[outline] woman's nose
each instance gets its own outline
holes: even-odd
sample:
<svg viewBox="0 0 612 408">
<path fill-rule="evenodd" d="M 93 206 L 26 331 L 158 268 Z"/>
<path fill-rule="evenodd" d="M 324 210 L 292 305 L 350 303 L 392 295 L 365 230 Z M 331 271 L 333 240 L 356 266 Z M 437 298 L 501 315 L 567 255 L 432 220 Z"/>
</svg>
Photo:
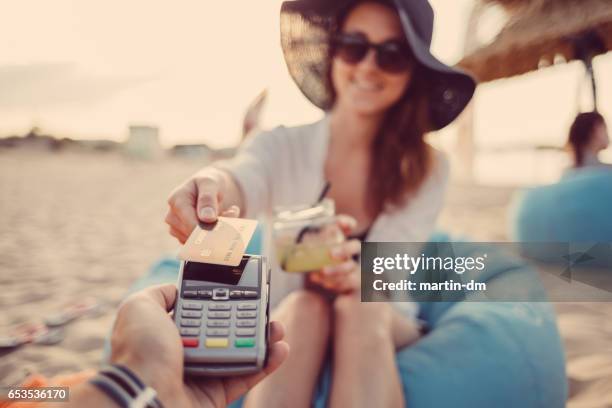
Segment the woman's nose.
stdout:
<svg viewBox="0 0 612 408">
<path fill-rule="evenodd" d="M 376 50 L 372 48 L 370 48 L 367 53 L 365 57 L 363 59 L 357 66 L 361 69 L 374 70 L 378 70 L 378 67 L 376 59 Z"/>
</svg>

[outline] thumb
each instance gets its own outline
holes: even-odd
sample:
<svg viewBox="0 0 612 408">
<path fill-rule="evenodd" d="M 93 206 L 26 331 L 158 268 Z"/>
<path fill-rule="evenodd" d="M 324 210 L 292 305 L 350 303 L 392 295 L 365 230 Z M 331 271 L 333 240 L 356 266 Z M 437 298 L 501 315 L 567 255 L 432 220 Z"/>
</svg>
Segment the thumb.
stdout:
<svg viewBox="0 0 612 408">
<path fill-rule="evenodd" d="M 207 223 L 211 223 L 216 222 L 219 210 L 220 194 L 218 183 L 214 180 L 206 179 L 198 183 L 197 214 L 200 221 Z"/>
</svg>

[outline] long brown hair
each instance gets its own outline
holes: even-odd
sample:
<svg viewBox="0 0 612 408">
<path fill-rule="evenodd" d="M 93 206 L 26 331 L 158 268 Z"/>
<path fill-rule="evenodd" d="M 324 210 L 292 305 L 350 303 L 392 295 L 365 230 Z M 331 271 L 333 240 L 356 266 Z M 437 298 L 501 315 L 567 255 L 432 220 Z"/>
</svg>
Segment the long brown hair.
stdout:
<svg viewBox="0 0 612 408">
<path fill-rule="evenodd" d="M 428 72 L 416 62 L 413 66 L 411 81 L 403 95 L 392 107 L 388 109 L 371 147 L 370 168 L 367 184 L 367 198 L 366 209 L 371 216 L 375 217 L 383 211 L 403 206 L 412 195 L 417 192 L 430 172 L 432 164 L 432 152 L 430 147 L 424 140 L 425 133 L 431 130 L 428 99 Z M 331 38 L 342 29 L 345 20 L 352 9 L 360 3 L 373 2 L 383 4 L 398 13 L 390 0 L 357 0 L 337 14 Z M 329 64 L 327 75 L 328 85 L 332 95 L 332 101 L 335 102 L 336 96 L 331 77 L 331 66 L 334 48 L 330 46 Z"/>
<path fill-rule="evenodd" d="M 579 113 L 575 119 L 570 128 L 568 140 L 568 147 L 573 151 L 575 167 L 581 167 L 584 163 L 584 153 L 585 147 L 592 141 L 593 133 L 595 126 L 606 123 L 602 115 L 596 111 Z"/>
</svg>

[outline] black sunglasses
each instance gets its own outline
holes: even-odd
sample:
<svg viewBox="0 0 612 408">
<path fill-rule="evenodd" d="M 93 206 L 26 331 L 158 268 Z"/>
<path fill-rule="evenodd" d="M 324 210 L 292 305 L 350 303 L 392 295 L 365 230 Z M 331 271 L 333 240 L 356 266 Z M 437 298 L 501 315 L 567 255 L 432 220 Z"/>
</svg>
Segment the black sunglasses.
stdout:
<svg viewBox="0 0 612 408">
<path fill-rule="evenodd" d="M 407 70 L 410 66 L 412 61 L 410 48 L 405 42 L 396 40 L 390 40 L 379 44 L 375 44 L 368 41 L 364 34 L 358 33 L 339 33 L 331 40 L 332 51 L 332 55 L 340 57 L 345 62 L 352 65 L 357 64 L 365 58 L 372 47 L 376 52 L 376 63 L 381 70 L 391 73 L 399 73 Z"/>
</svg>

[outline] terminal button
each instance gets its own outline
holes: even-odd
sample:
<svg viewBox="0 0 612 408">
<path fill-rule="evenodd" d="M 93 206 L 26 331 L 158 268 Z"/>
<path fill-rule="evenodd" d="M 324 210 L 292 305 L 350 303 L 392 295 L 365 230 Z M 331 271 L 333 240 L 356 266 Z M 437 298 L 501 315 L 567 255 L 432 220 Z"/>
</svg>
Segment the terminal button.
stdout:
<svg viewBox="0 0 612 408">
<path fill-rule="evenodd" d="M 248 290 L 243 292 L 243 296 L 246 298 L 257 298 L 258 296 L 258 292 L 256 291 L 248 291 Z"/>
<path fill-rule="evenodd" d="M 235 340 L 235 347 L 243 347 L 241 348 L 248 347 L 254 347 L 255 341 L 255 339 L 253 338 L 240 338 Z"/>
<path fill-rule="evenodd" d="M 226 320 L 209 320 L 207 323 L 207 327 L 229 327 L 230 325 L 230 321 Z"/>
<path fill-rule="evenodd" d="M 256 325 L 256 320 L 238 320 L 236 323 L 236 327 L 255 327 Z"/>
<path fill-rule="evenodd" d="M 189 348 L 197 347 L 199 343 L 199 340 L 196 338 L 182 338 L 182 342 L 184 347 L 191 347 Z"/>
<path fill-rule="evenodd" d="M 182 317 L 191 318 L 201 318 L 202 316 L 202 312 L 195 310 L 183 310 L 181 314 Z"/>
<path fill-rule="evenodd" d="M 210 303 L 208 306 L 208 310 L 231 310 L 232 305 L 229 303 Z"/>
<path fill-rule="evenodd" d="M 226 348 L 229 346 L 229 342 L 228 338 L 207 338 L 205 344 L 206 348 Z"/>
<path fill-rule="evenodd" d="M 199 327 L 200 325 L 200 320 L 198 319 L 181 319 L 181 326 L 186 327 Z"/>
<path fill-rule="evenodd" d="M 216 288 L 214 289 L 213 290 L 213 300 L 225 300 L 229 299 L 229 289 L 225 288 Z"/>
<path fill-rule="evenodd" d="M 213 292 L 210 290 L 199 290 L 198 289 L 197 294 L 200 298 L 210 298 L 213 296 Z"/>
<path fill-rule="evenodd" d="M 209 328 L 208 330 L 207 328 L 206 334 L 209 336 L 220 336 L 227 337 L 229 334 L 229 329 L 221 328 Z"/>
<path fill-rule="evenodd" d="M 230 291 L 229 297 L 232 298 L 239 298 L 243 296 L 243 291 L 237 290 L 232 290 L 234 291 Z"/>
<path fill-rule="evenodd" d="M 250 337 L 255 335 L 255 329 L 253 328 L 238 328 L 240 329 L 236 329 L 235 334 L 239 337 Z"/>
<path fill-rule="evenodd" d="M 183 297 L 186 298 L 196 298 L 197 296 L 197 291 L 193 290 L 184 290 L 183 293 Z"/>
<path fill-rule="evenodd" d="M 180 334 L 183 336 L 199 336 L 200 332 L 200 330 L 199 328 L 189 327 L 185 327 L 180 329 Z"/>
<path fill-rule="evenodd" d="M 197 302 L 189 301 L 185 301 L 182 305 L 183 309 L 196 310 L 202 310 L 203 306 L 201 303 Z"/>
<path fill-rule="evenodd" d="M 231 312 L 229 311 L 209 311 L 208 313 L 208 317 L 212 319 L 228 319 L 230 318 Z"/>
</svg>

